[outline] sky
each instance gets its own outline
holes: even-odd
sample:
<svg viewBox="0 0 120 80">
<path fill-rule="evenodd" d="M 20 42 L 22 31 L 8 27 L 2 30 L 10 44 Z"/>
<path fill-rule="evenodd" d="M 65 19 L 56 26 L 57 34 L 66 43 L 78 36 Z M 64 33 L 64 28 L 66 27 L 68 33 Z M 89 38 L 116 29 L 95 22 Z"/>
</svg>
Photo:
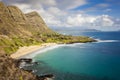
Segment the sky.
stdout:
<svg viewBox="0 0 120 80">
<path fill-rule="evenodd" d="M 113 31 L 120 30 L 120 0 L 0 0 L 1 1 L 5 2 L 8 5 L 14 5 L 19 7 L 24 13 L 28 13 L 32 11 L 37 11 L 41 16 L 49 27 L 65 27 L 72 28 L 89 29 L 95 29 L 105 31 Z"/>
</svg>

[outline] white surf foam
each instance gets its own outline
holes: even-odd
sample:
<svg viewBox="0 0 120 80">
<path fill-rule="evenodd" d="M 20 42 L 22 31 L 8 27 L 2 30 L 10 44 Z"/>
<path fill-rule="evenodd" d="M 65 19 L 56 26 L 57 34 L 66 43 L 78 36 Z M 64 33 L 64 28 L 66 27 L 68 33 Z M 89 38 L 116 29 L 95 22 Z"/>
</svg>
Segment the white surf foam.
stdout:
<svg viewBox="0 0 120 80">
<path fill-rule="evenodd" d="M 59 47 L 64 46 L 64 44 L 60 44 L 62 45 L 58 45 L 50 46 L 46 47 L 33 52 L 31 52 L 31 53 L 21 57 L 19 58 L 32 58 L 39 54 L 46 52 L 50 50 L 52 50 Z"/>
<path fill-rule="evenodd" d="M 99 41 L 96 43 L 103 42 L 120 42 L 119 40 L 107 40 L 95 39 L 95 40 Z"/>
<path fill-rule="evenodd" d="M 74 43 L 72 44 L 67 44 L 63 46 L 66 46 L 71 47 L 76 48 L 74 47 L 79 48 L 85 48 L 82 46 L 80 46 L 86 43 Z"/>
<path fill-rule="evenodd" d="M 63 46 L 73 46 L 82 45 L 86 43 L 74 43 L 72 44 L 66 44 Z"/>
</svg>

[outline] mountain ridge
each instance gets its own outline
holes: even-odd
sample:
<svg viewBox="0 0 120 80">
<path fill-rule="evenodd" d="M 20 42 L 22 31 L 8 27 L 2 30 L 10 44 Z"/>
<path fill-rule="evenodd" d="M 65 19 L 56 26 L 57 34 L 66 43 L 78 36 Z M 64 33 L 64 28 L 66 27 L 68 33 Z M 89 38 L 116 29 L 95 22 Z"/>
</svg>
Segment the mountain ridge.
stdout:
<svg viewBox="0 0 120 80">
<path fill-rule="evenodd" d="M 47 26 L 43 20 L 37 12 L 33 12 L 26 14 L 23 13 L 18 7 L 14 6 L 4 6 L 6 5 L 2 2 L 0 2 L 0 12 L 1 10 L 0 15 L 1 13 L 0 18 L 0 23 L 1 21 L 0 26 L 1 28 L 2 24 L 4 26 L 11 26 L 11 28 L 13 27 L 15 28 L 16 26 L 17 31 L 16 29 L 17 33 L 22 33 L 20 34 L 25 33 L 28 37 L 27 33 L 30 32 L 28 33 L 33 33 L 37 31 L 39 34 L 39 32 L 41 33 L 48 32 L 52 32 Z M 15 30 L 14 31 L 8 30 L 8 31 L 10 35 L 10 32 L 14 32 Z M 44 30 L 47 30 L 43 32 L 43 27 L 44 25 Z M 31 17 L 33 18 L 32 22 L 29 21 L 31 21 Z M 38 24 L 36 21 L 39 20 Z M 31 24 L 36 24 L 37 23 L 37 25 L 33 25 Z M 7 32 L 7 29 L 3 28 L 6 30 Z M 19 31 L 19 29 L 20 29 L 22 30 Z M 33 16 L 30 15 L 33 14 Z M 20 31 L 22 31 L 23 29 L 23 32 Z M 36 28 L 38 29 L 35 29 Z"/>
<path fill-rule="evenodd" d="M 8 44 L 8 47 L 3 48 L 6 49 L 5 50 L 5 52 L 7 48 L 7 52 L 13 53 L 10 51 L 8 51 L 9 45 L 10 47 L 12 46 L 13 48 L 16 44 L 16 48 L 10 49 L 14 52 L 17 50 L 20 45 L 19 45 L 17 41 L 16 42 L 12 39 L 17 39 L 22 45 L 21 44 L 22 47 L 25 43 L 29 43 L 29 44 L 26 45 L 29 45 L 33 43 L 42 42 L 41 38 L 37 37 L 40 36 L 37 34 L 54 34 L 55 32 L 49 29 L 40 15 L 36 12 L 32 12 L 25 14 L 17 7 L 15 6 L 7 6 L 2 2 L 0 2 L 0 42 L 1 40 L 0 45 L 1 49 L 2 48 L 4 47 L 2 46 L 7 46 Z M 32 42 L 30 43 L 30 38 L 31 39 L 33 40 L 31 40 Z M 4 49 L 0 50 L 1 53 L 2 51 Z M 6 37 L 7 35 L 7 39 Z"/>
</svg>

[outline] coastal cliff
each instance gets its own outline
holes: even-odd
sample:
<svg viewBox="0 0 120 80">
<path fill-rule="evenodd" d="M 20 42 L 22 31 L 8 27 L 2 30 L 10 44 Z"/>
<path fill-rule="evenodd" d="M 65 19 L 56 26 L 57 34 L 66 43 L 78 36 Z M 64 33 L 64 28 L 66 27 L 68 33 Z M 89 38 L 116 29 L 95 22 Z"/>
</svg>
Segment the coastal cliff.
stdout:
<svg viewBox="0 0 120 80">
<path fill-rule="evenodd" d="M 94 39 L 87 37 L 83 36 L 79 36 L 63 35 L 56 32 L 55 32 L 49 28 L 48 28 L 46 24 L 42 18 L 37 12 L 33 12 L 25 14 L 17 7 L 15 6 L 7 6 L 2 2 L 0 2 L 0 80 L 34 80 L 38 80 L 35 76 L 35 75 L 32 74 L 22 70 L 15 66 L 15 62 L 16 62 L 14 59 L 10 58 L 10 55 L 14 53 L 21 47 L 33 45 L 40 45 L 44 43 L 77 43 L 81 42 L 83 43 L 96 41 Z M 40 80 L 42 79 L 38 79 Z M 13 75 L 15 76 L 12 76 Z"/>
</svg>

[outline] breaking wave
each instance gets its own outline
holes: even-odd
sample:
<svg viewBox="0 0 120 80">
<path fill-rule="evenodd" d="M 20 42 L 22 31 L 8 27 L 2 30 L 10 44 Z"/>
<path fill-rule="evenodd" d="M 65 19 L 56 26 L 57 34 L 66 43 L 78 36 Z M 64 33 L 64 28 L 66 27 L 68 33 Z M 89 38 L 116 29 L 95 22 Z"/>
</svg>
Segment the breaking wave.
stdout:
<svg viewBox="0 0 120 80">
<path fill-rule="evenodd" d="M 107 40 L 95 39 L 95 40 L 99 41 L 96 43 L 105 42 L 120 42 L 119 40 Z"/>
<path fill-rule="evenodd" d="M 59 45 L 49 46 L 38 50 L 30 53 L 21 57 L 22 58 L 32 58 L 36 56 L 38 54 L 40 54 L 46 52 L 50 50 L 52 50 L 59 47 L 64 46 L 64 43 L 63 45 Z"/>
</svg>

